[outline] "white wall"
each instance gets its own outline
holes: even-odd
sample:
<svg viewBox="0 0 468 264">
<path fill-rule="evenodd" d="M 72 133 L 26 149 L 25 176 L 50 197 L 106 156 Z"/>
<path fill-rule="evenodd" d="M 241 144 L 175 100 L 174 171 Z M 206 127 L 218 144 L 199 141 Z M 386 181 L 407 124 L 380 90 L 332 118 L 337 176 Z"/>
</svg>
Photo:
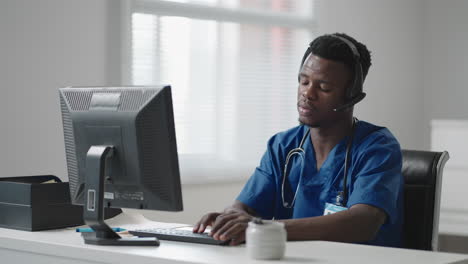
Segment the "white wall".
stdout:
<svg viewBox="0 0 468 264">
<path fill-rule="evenodd" d="M 43 0 L 39 1 L 11 0 L 1 0 L 0 5 L 0 76 L 1 102 L 0 171 L 0 177 L 45 174 L 55 174 L 61 178 L 66 177 L 66 172 L 59 105 L 58 88 L 73 85 L 102 85 L 107 83 L 107 45 L 106 24 L 107 2 L 90 0 L 78 1 Z"/>
<path fill-rule="evenodd" d="M 318 29 L 320 34 L 327 33 L 342 32 L 347 33 L 366 45 L 371 52 L 372 62 L 364 87 L 367 97 L 355 107 L 355 114 L 358 118 L 388 127 L 400 142 L 402 148 L 417 149 L 428 149 L 420 136 L 422 132 L 422 125 L 423 103 L 421 95 L 423 91 L 422 82 L 423 78 L 421 60 L 422 55 L 421 44 L 423 24 L 422 0 L 416 0 L 411 1 L 401 0 L 385 1 L 381 0 L 317 0 Z"/>
<path fill-rule="evenodd" d="M 424 31 L 423 48 L 424 52 L 422 60 L 424 67 L 424 112 L 423 119 L 426 125 L 424 139 L 429 142 L 429 124 L 431 120 L 438 119 L 439 121 L 433 123 L 435 128 L 432 133 L 432 148 L 439 150 L 448 150 L 451 158 L 445 167 L 443 178 L 441 205 L 440 228 L 441 232 L 468 236 L 468 206 L 465 202 L 468 171 L 468 163 L 466 147 L 468 142 L 468 106 L 467 102 L 468 96 L 468 84 L 467 80 L 468 72 L 468 18 L 467 14 L 468 8 L 468 1 L 459 0 L 445 1 L 430 0 L 425 2 Z M 458 121 L 447 121 L 442 119 L 463 119 Z"/>
<path fill-rule="evenodd" d="M 433 0 L 424 1 L 425 6 L 424 11 L 424 37 L 422 45 L 424 53 L 421 62 L 424 68 L 424 76 L 423 80 L 424 94 L 424 110 L 423 114 L 424 126 L 424 138 L 425 142 L 429 142 L 429 122 L 433 119 L 468 119 L 468 80 L 467 82 L 468 71 L 468 1 L 462 0 L 441 1 Z M 468 140 L 468 134 L 467 137 L 461 140 Z"/>
<path fill-rule="evenodd" d="M 66 179 L 66 169 L 57 88 L 70 85 L 109 85 L 118 83 L 118 72 L 119 35 L 111 29 L 116 23 L 115 0 L 41 0 L 1 0 L 0 5 L 0 101 L 0 177 L 51 173 Z M 356 115 L 363 119 L 387 126 L 394 132 L 404 148 L 428 149 L 428 144 L 422 136 L 431 116 L 451 116 L 462 111 L 467 112 L 462 99 L 452 92 L 444 93 L 440 87 L 458 87 L 456 91 L 464 93 L 462 74 L 457 77 L 451 76 L 450 71 L 462 71 L 468 60 L 456 57 L 460 53 L 466 55 L 462 48 L 468 46 L 466 37 L 462 37 L 463 23 L 467 25 L 462 9 L 467 10 L 464 2 L 432 1 L 426 4 L 423 0 L 404 1 L 362 0 L 319 0 L 316 5 L 318 17 L 319 33 L 345 32 L 364 42 L 373 53 L 373 64 L 364 87 L 369 96 L 357 106 Z M 185 211 L 181 213 L 150 213 L 157 220 L 192 223 L 204 212 L 222 209 L 233 200 L 242 187 L 243 181 L 226 183 L 189 185 L 183 186 Z M 458 29 L 455 39 L 460 42 L 449 44 L 453 51 L 428 57 L 445 45 L 443 37 L 449 37 L 448 29 Z M 449 106 L 431 108 L 435 104 L 441 102 L 438 97 Z M 429 67 L 423 69 L 422 65 L 438 63 L 440 59 L 445 63 Z M 455 59 L 454 69 L 445 56 Z M 422 48 L 423 40 L 432 40 Z M 449 104 L 454 99 L 459 108 Z M 424 101 L 422 95 L 429 88 Z M 441 31 L 434 32 L 433 27 Z"/>
</svg>

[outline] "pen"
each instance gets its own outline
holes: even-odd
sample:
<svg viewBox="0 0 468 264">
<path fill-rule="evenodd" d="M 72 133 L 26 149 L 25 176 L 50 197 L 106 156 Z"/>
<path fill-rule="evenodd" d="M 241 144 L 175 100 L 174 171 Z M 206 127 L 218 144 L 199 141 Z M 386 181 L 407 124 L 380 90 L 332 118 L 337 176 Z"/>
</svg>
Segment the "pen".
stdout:
<svg viewBox="0 0 468 264">
<path fill-rule="evenodd" d="M 76 228 L 76 232 L 93 232 L 95 231 L 91 228 Z M 116 228 L 112 228 L 113 231 L 117 232 L 126 231 L 126 229 L 121 228 L 117 227 Z"/>
</svg>

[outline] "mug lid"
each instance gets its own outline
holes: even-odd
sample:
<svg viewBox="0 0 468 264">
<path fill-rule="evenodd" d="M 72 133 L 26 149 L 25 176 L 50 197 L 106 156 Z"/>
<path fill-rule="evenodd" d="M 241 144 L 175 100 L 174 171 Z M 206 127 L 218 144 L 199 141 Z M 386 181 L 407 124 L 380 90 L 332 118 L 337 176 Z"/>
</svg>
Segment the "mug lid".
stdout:
<svg viewBox="0 0 468 264">
<path fill-rule="evenodd" d="M 262 220 L 261 223 L 258 223 L 254 221 L 250 221 L 248 224 L 249 227 L 267 229 L 280 229 L 284 228 L 284 224 L 285 223 L 271 220 Z"/>
</svg>

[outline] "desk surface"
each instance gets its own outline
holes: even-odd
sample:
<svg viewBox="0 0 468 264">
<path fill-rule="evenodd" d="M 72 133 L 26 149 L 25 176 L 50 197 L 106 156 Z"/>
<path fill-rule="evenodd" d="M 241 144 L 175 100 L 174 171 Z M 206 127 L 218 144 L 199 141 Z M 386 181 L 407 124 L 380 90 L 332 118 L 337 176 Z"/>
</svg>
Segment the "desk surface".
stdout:
<svg viewBox="0 0 468 264">
<path fill-rule="evenodd" d="M 205 245 L 179 242 L 162 241 L 159 247 L 100 246 L 86 245 L 79 234 L 72 229 L 66 229 L 36 232 L 20 231 L 0 228 L 0 252 L 2 260 L 10 260 L 5 263 L 24 263 L 34 258 L 35 263 L 135 263 L 139 264 L 150 263 L 220 263 L 227 264 L 269 263 L 266 261 L 257 261 L 249 258 L 244 245 L 234 247 Z M 305 242 L 288 242 L 284 259 L 280 261 L 272 261 L 272 263 L 377 263 L 448 263 L 452 262 L 463 263 L 468 263 L 468 255 L 381 247 L 319 241 L 309 241 Z"/>
</svg>

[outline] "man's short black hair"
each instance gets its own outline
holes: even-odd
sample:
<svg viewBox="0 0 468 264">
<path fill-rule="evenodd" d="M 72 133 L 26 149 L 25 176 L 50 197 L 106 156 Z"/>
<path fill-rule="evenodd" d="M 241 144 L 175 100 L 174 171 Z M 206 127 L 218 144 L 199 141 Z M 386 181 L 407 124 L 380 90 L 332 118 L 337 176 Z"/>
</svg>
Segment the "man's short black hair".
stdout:
<svg viewBox="0 0 468 264">
<path fill-rule="evenodd" d="M 324 35 L 318 37 L 311 42 L 310 46 L 312 54 L 313 54 L 322 58 L 341 62 L 348 66 L 351 71 L 354 71 L 354 60 L 353 53 L 348 45 L 344 41 L 330 35 Z M 363 75 L 363 80 L 365 80 L 369 69 L 371 65 L 371 56 L 369 51 L 365 45 L 357 41 L 353 38 L 343 33 L 334 33 L 334 35 L 344 38 L 352 42 L 356 47 L 359 53 L 360 57 L 360 61 L 362 69 Z"/>
</svg>

